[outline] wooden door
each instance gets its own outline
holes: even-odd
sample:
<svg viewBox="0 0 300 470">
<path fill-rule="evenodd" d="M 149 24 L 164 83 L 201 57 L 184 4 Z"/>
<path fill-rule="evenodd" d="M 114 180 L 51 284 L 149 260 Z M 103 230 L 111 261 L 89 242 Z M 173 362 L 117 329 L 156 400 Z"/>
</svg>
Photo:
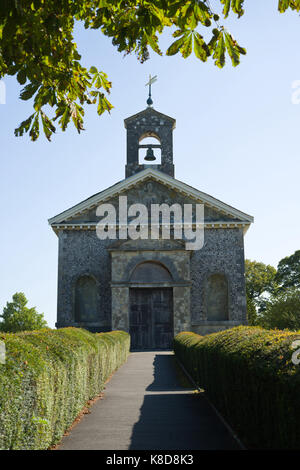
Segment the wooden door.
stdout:
<svg viewBox="0 0 300 470">
<path fill-rule="evenodd" d="M 129 317 L 130 325 L 131 345 L 132 349 L 169 349 L 172 347 L 173 333 L 173 323 L 172 288 L 135 288 L 130 290 L 130 308 Z"/>
</svg>

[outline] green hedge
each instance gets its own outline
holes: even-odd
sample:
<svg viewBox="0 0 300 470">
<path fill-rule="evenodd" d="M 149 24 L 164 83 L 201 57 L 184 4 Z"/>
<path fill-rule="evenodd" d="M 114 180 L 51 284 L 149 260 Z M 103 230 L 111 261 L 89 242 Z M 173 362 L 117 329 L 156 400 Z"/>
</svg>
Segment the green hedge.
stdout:
<svg viewBox="0 0 300 470">
<path fill-rule="evenodd" d="M 107 333 L 93 334 L 83 329 L 69 328 L 65 328 L 57 330 L 44 330 L 14 334 L 6 334 L 0 333 L 0 340 L 5 342 L 6 350 L 6 364 L 0 364 L 0 449 L 46 449 L 60 440 L 65 431 L 69 427 L 88 400 L 93 398 L 103 390 L 106 379 L 126 360 L 129 353 L 130 341 L 129 335 L 122 331 L 115 331 Z"/>
<path fill-rule="evenodd" d="M 199 386 L 203 388 L 212 402 L 249 448 L 272 449 L 300 449 L 300 365 L 293 365 L 291 343 L 295 340 L 300 338 L 300 334 L 277 330 L 266 330 L 256 327 L 237 327 L 203 337 L 193 333 L 185 332 L 181 333 L 175 337 L 174 346 L 175 354 Z"/>
</svg>

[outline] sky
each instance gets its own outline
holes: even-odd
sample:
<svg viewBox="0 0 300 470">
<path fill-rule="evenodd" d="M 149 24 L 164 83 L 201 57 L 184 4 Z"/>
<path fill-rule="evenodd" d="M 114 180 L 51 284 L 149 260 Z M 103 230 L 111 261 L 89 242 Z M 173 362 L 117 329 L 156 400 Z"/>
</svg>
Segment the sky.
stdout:
<svg viewBox="0 0 300 470">
<path fill-rule="evenodd" d="M 53 327 L 56 320 L 58 243 L 56 236 L 48 224 L 48 219 L 124 178 L 126 153 L 126 135 L 123 120 L 146 108 L 147 90 L 145 84 L 150 73 L 159 77 L 152 90 L 155 109 L 176 119 L 174 134 L 174 158 L 176 178 L 253 216 L 255 220 L 245 236 L 245 257 L 276 266 L 279 260 L 300 248 L 299 188 L 300 160 L 300 105 L 292 103 L 293 83 L 300 79 L 300 19 L 297 13 L 278 14 L 276 0 L 245 2 L 245 15 L 239 20 L 234 14 L 224 24 L 248 53 L 234 69 L 229 62 L 221 71 L 212 62 L 202 63 L 193 56 L 185 60 L 180 56 L 161 57 L 153 53 L 146 63 L 140 64 L 134 55 L 124 57 L 101 32 L 84 30 L 81 24 L 77 26 L 75 37 L 85 66 L 93 65 L 106 72 L 113 85 L 110 100 L 115 107 L 110 114 L 100 117 L 92 107 L 86 110 L 85 131 L 79 135 L 71 126 L 66 132 L 58 131 L 49 143 L 42 135 L 37 142 L 31 142 L 28 136 L 16 138 L 13 131 L 21 121 L 32 113 L 32 103 L 19 100 L 20 87 L 12 77 L 4 79 L 6 90 L 6 104 L 0 104 L 1 136 L 1 156 L 0 160 L 1 194 L 0 203 L 2 218 L 0 237 L 0 312 L 15 292 L 23 291 L 29 301 L 28 306 L 36 306 L 38 312 L 43 312 L 49 325 Z M 161 37 L 162 50 L 166 50 L 172 39 L 168 32 Z"/>
</svg>

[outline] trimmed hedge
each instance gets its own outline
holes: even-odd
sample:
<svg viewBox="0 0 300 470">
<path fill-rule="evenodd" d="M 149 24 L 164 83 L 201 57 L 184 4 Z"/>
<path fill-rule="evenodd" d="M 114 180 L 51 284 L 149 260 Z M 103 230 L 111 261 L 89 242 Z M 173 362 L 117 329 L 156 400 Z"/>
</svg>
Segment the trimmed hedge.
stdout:
<svg viewBox="0 0 300 470">
<path fill-rule="evenodd" d="M 71 328 L 65 328 L 57 330 L 48 329 L 12 334 L 0 333 L 0 340 L 5 342 L 6 350 L 6 364 L 0 364 L 0 450 L 23 449 L 46 449 L 58 442 L 89 399 L 95 398 L 103 389 L 106 379 L 126 360 L 129 353 L 130 341 L 129 335 L 122 331 L 115 331 L 107 333 L 93 334 L 83 329 Z"/>
<path fill-rule="evenodd" d="M 177 335 L 174 341 L 174 350 L 177 357 L 198 385 L 203 388 L 212 402 L 249 448 L 268 449 L 300 449 L 300 365 L 293 365 L 291 343 L 295 340 L 300 338 L 300 333 L 276 330 L 266 330 L 256 327 L 247 327 L 241 326 L 202 337 L 194 333 L 184 332 Z"/>
</svg>

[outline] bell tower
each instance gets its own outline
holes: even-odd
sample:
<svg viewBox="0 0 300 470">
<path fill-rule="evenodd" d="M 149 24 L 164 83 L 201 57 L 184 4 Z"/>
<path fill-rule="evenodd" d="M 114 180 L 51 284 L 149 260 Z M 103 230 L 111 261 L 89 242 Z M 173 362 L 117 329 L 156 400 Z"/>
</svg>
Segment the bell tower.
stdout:
<svg viewBox="0 0 300 470">
<path fill-rule="evenodd" d="M 176 123 L 175 119 L 158 112 L 149 105 L 145 110 L 126 119 L 124 121 L 127 132 L 127 153 L 126 178 L 148 167 L 150 162 L 152 167 L 166 173 L 174 178 L 173 151 L 173 131 Z M 145 159 L 145 163 L 139 164 L 139 149 L 147 147 L 147 153 Z M 143 139 L 148 137 L 153 137 L 158 140 L 157 144 L 143 144 Z M 155 149 L 161 149 L 161 164 L 155 164 Z"/>
</svg>

